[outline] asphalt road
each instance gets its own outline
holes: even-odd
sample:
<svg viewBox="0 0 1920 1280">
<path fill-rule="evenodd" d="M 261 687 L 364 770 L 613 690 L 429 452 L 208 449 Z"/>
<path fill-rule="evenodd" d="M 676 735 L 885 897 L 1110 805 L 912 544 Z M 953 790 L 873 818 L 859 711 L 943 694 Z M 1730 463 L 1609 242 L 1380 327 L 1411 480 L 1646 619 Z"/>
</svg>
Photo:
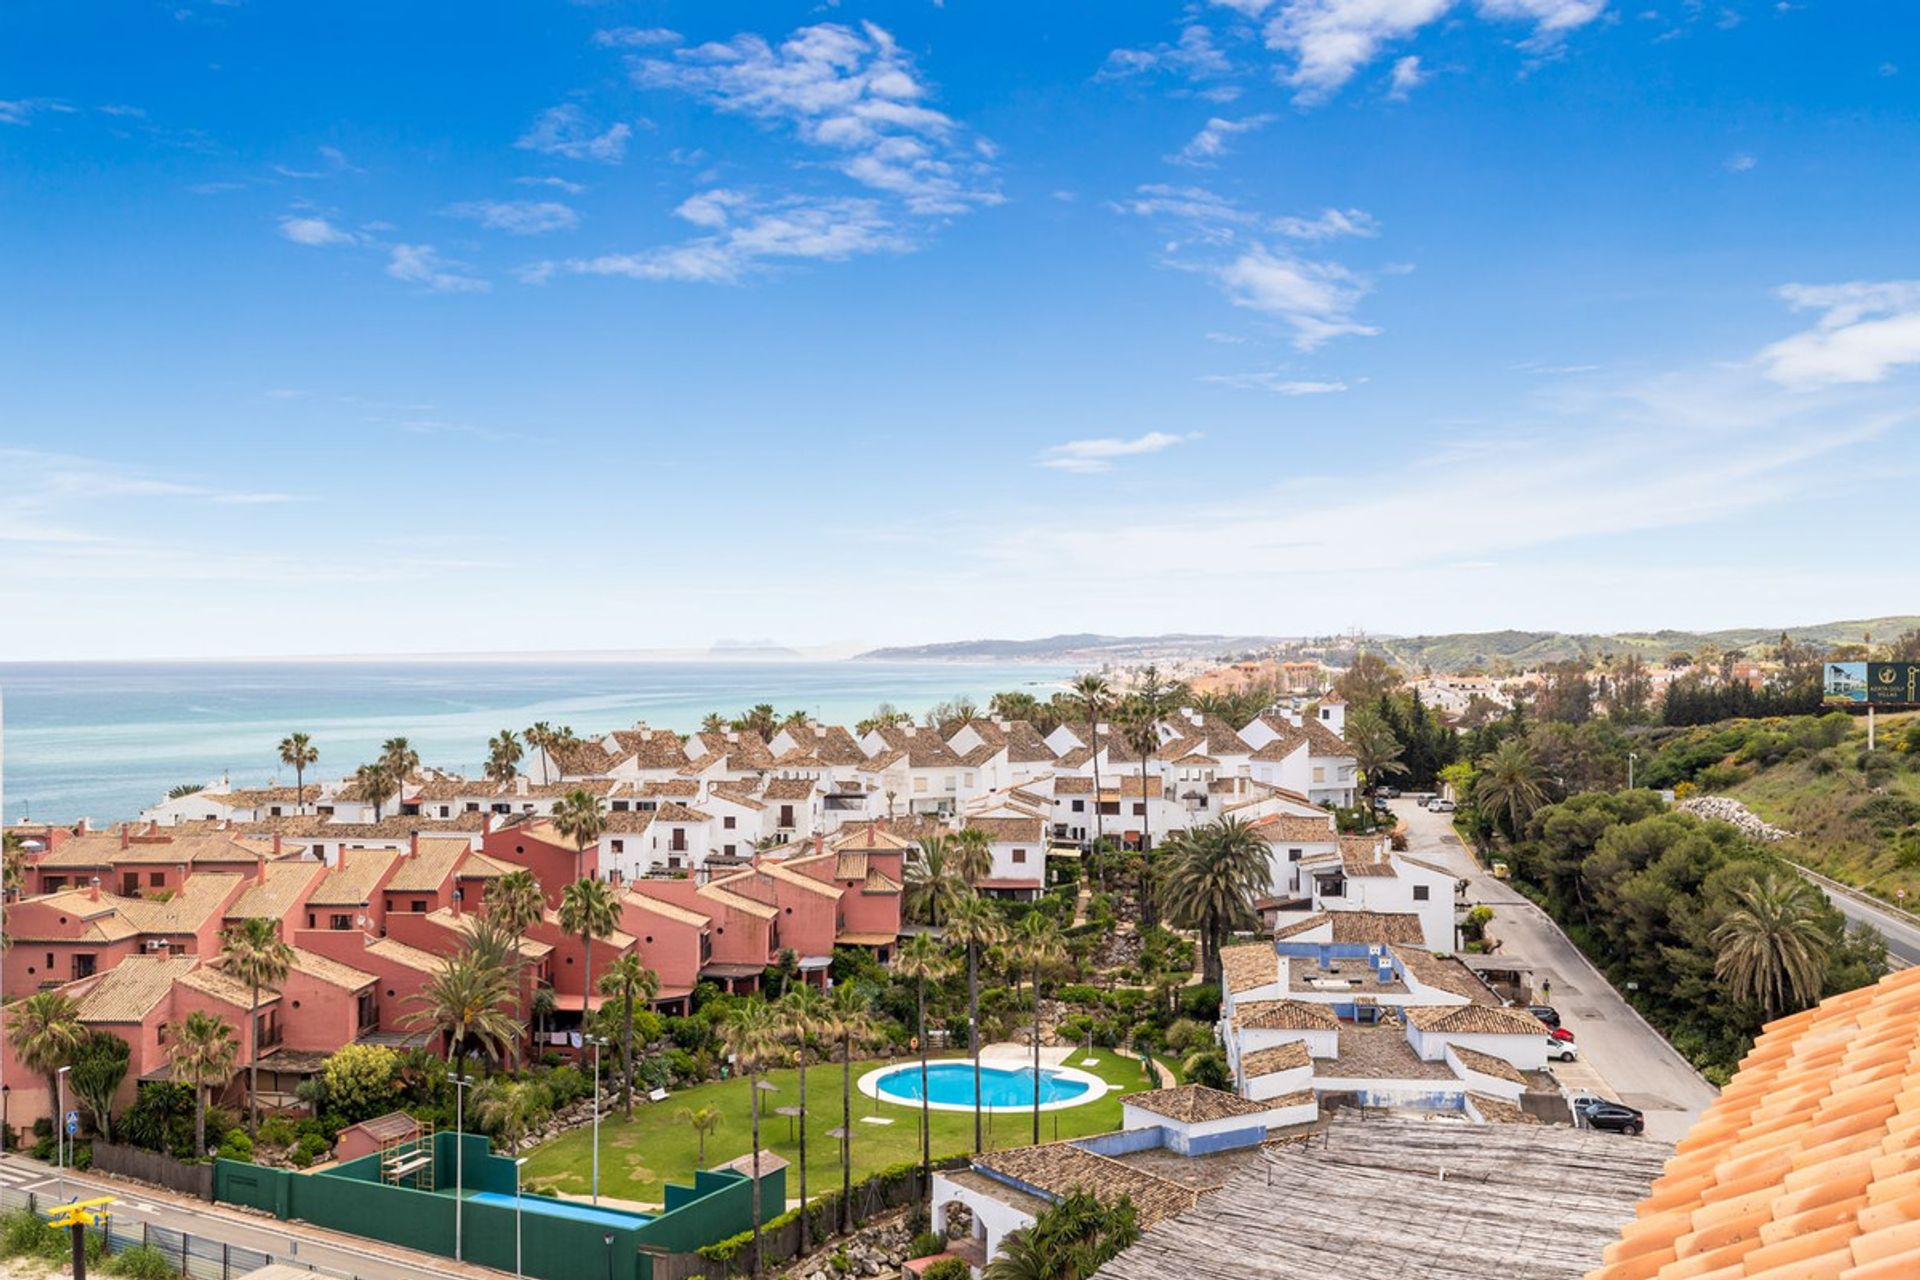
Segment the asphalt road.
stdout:
<svg viewBox="0 0 1920 1280">
<path fill-rule="evenodd" d="M 1468 903 L 1492 907 L 1495 914 L 1490 928 L 1504 952 L 1531 963 L 1536 979 L 1551 978 L 1551 1001 L 1577 1039 L 1582 1061 L 1569 1067 L 1551 1064 L 1569 1089 L 1592 1090 L 1645 1111 L 1648 1136 L 1668 1142 L 1678 1141 L 1719 1092 L 1634 1011 L 1545 913 L 1502 881 L 1482 872 L 1454 833 L 1448 815 L 1430 814 L 1411 800 L 1393 801 L 1395 813 L 1409 824 L 1409 853 L 1441 865 L 1466 879 Z"/>
<path fill-rule="evenodd" d="M 10 1193 L 31 1191 L 48 1202 L 113 1195 L 121 1202 L 114 1207 L 117 1224 L 147 1223 L 270 1255 L 277 1261 L 294 1261 L 363 1280 L 498 1280 L 504 1273 L 295 1223 L 283 1223 L 117 1179 L 60 1172 L 51 1165 L 12 1153 L 0 1160 L 0 1186 Z"/>
<path fill-rule="evenodd" d="M 1897 967 L 1920 963 L 1920 922 L 1910 915 L 1897 911 L 1828 878 L 1801 867 L 1802 874 L 1823 891 L 1829 900 L 1851 924 L 1869 925 L 1879 931 L 1886 941 L 1889 954 Z"/>
</svg>

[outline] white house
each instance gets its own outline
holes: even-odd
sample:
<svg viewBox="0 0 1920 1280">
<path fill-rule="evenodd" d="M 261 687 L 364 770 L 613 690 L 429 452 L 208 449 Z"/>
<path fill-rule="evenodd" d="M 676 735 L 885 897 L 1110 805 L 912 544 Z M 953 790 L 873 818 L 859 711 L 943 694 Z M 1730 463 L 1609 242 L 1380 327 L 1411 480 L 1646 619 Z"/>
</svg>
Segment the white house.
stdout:
<svg viewBox="0 0 1920 1280">
<path fill-rule="evenodd" d="M 988 838 L 993 861 L 989 876 L 977 883 L 978 888 L 989 895 L 1031 899 L 1039 894 L 1045 885 L 1047 848 L 1046 823 L 1044 816 L 1019 811 L 1015 806 L 1003 806 L 990 813 L 966 816 L 962 828 L 983 832 Z"/>
<path fill-rule="evenodd" d="M 1303 857 L 1298 864 L 1298 873 L 1312 912 L 1355 910 L 1393 914 L 1414 914 L 1420 918 L 1425 947 L 1442 953 L 1455 950 L 1455 897 L 1458 879 L 1445 869 L 1387 849 L 1384 842 L 1370 837 L 1341 836 L 1338 851 Z M 1283 927 L 1290 919 L 1284 913 L 1278 919 Z"/>
</svg>

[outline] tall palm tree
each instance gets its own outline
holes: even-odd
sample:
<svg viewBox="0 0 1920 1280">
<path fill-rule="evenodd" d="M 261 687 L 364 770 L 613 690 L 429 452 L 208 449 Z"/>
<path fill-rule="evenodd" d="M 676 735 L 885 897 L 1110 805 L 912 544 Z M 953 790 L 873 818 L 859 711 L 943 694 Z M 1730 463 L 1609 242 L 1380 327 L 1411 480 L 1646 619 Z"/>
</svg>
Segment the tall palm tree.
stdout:
<svg viewBox="0 0 1920 1280">
<path fill-rule="evenodd" d="M 583 1028 L 590 1024 L 591 994 L 595 991 L 592 975 L 592 944 L 594 939 L 608 937 L 616 930 L 619 919 L 619 907 L 610 888 L 606 883 L 590 877 L 584 877 L 565 887 L 558 910 L 558 923 L 563 932 L 581 936 L 584 960 L 582 1019 Z"/>
<path fill-rule="evenodd" d="M 25 997 L 10 1007 L 8 1014 L 9 1038 L 12 1049 L 24 1066 L 45 1076 L 48 1087 L 48 1106 L 52 1108 L 57 1094 L 57 1074 L 61 1067 L 68 1066 L 86 1033 L 86 1029 L 79 1019 L 77 1002 L 60 991 L 44 991 Z"/>
<path fill-rule="evenodd" d="M 1769 1022 L 1778 1014 L 1806 1007 L 1819 997 L 1833 940 L 1824 924 L 1821 896 L 1806 880 L 1769 871 L 1734 892 L 1739 905 L 1727 913 L 1711 935 L 1720 950 L 1716 960 L 1716 975 L 1736 996 L 1758 1000 Z"/>
<path fill-rule="evenodd" d="M 282 764 L 293 769 L 296 774 L 296 808 L 303 814 L 305 810 L 304 781 L 304 770 L 317 762 L 319 755 L 317 748 L 313 747 L 308 733 L 296 732 L 290 734 L 279 743 L 278 750 L 279 758 Z"/>
<path fill-rule="evenodd" d="M 549 722 L 541 721 L 527 728 L 523 734 L 527 746 L 541 752 L 541 781 L 544 786 L 550 781 L 549 771 L 550 759 L 556 740 L 555 732 Z"/>
<path fill-rule="evenodd" d="M 798 1160 L 801 1237 L 800 1253 L 810 1253 L 810 1232 L 807 1185 L 807 1129 L 810 1118 L 807 1099 L 808 1054 L 815 1037 L 831 1027 L 830 1012 L 825 997 L 813 986 L 803 983 L 787 991 L 777 1004 L 776 1011 L 783 1039 L 791 1045 L 798 1072 L 799 1142 Z"/>
<path fill-rule="evenodd" d="M 1030 970 L 1033 982 L 1034 1010 L 1032 1029 L 1033 1082 L 1034 1096 L 1032 1118 L 1033 1144 L 1040 1143 L 1041 1076 L 1040 1069 L 1041 977 L 1045 968 L 1059 963 L 1065 956 L 1064 942 L 1057 924 L 1051 917 L 1035 909 L 1022 919 L 1011 940 L 1011 948 L 1018 961 Z"/>
<path fill-rule="evenodd" d="M 921 838 L 917 849 L 908 856 L 905 868 L 905 905 L 911 917 L 935 927 L 939 926 L 962 890 L 952 865 L 951 846 L 947 837 L 936 834 Z"/>
<path fill-rule="evenodd" d="M 392 737 L 382 744 L 380 759 L 393 774 L 397 783 L 403 783 L 418 771 L 421 761 L 417 750 L 413 749 L 407 737 Z"/>
<path fill-rule="evenodd" d="M 971 890 L 982 880 L 990 876 L 992 869 L 991 841 L 984 829 L 965 827 L 951 837 L 949 858 L 955 875 L 966 889 Z"/>
<path fill-rule="evenodd" d="M 489 754 L 485 769 L 485 776 L 502 788 L 509 787 L 517 775 L 517 768 L 524 755 L 522 743 L 512 729 L 503 729 L 489 741 Z"/>
<path fill-rule="evenodd" d="M 597 796 L 585 789 L 573 789 L 555 802 L 550 819 L 555 830 L 581 851 L 598 840 L 606 831 L 606 815 Z"/>
<path fill-rule="evenodd" d="M 1409 768 L 1401 759 L 1404 747 L 1389 724 L 1372 707 L 1360 707 L 1348 718 L 1343 736 L 1351 749 L 1366 786 L 1370 789 L 1378 787 L 1387 777 L 1407 773 Z"/>
<path fill-rule="evenodd" d="M 538 881 L 530 870 L 521 868 L 500 876 L 486 892 L 485 905 L 486 916 L 508 930 L 518 940 L 523 938 L 532 925 L 544 918 L 546 902 Z"/>
<path fill-rule="evenodd" d="M 1169 924 L 1198 931 L 1201 940 L 1204 980 L 1217 985 L 1221 979 L 1220 947 L 1229 931 L 1257 927 L 1256 900 L 1271 889 L 1270 846 L 1260 832 L 1238 819 L 1229 817 L 1169 840 L 1163 848 L 1160 888 Z"/>
<path fill-rule="evenodd" d="M 700 724 L 700 733 L 723 733 L 727 730 L 729 723 L 726 717 L 716 712 L 710 712 L 702 720 Z"/>
<path fill-rule="evenodd" d="M 964 947 L 967 973 L 969 1012 L 969 1050 L 973 1065 L 975 1101 L 974 1106 L 974 1151 L 977 1155 L 983 1148 L 979 1022 L 978 963 L 982 950 L 1002 941 L 1006 933 L 1005 921 L 998 909 L 986 898 L 970 893 L 960 898 L 950 913 L 944 936 L 948 944 Z"/>
<path fill-rule="evenodd" d="M 231 1077 L 239 1052 L 239 1043 L 232 1028 L 225 1020 L 200 1011 L 189 1013 L 179 1030 L 169 1053 L 173 1075 L 193 1085 L 195 1098 L 195 1152 L 204 1157 L 207 1153 L 205 1126 L 208 1084 L 222 1084 Z"/>
<path fill-rule="evenodd" d="M 923 1184 L 930 1190 L 930 1102 L 928 1086 L 928 1047 L 926 1020 L 926 999 L 928 983 L 942 981 L 952 970 L 952 960 L 932 936 L 924 933 L 913 935 L 901 944 L 894 960 L 894 974 L 914 982 L 916 994 L 916 1044 L 920 1058 L 922 1107 L 921 1132 Z"/>
<path fill-rule="evenodd" d="M 1476 808 L 1492 822 L 1504 827 L 1510 837 L 1517 839 L 1528 821 L 1547 801 L 1547 778 L 1545 770 L 1531 746 L 1521 738 L 1508 738 L 1478 762 L 1479 774 L 1474 785 L 1473 799 Z"/>
<path fill-rule="evenodd" d="M 364 800 L 373 806 L 375 822 L 380 822 L 385 799 L 396 790 L 398 783 L 391 769 L 382 760 L 361 765 L 356 771 L 354 778 Z"/>
<path fill-rule="evenodd" d="M 634 1038 L 634 1017 L 636 1004 L 649 1003 L 660 988 L 657 974 L 642 963 L 637 955 L 631 952 L 617 957 L 599 983 L 602 994 L 620 1001 L 623 1007 L 623 1050 L 625 1063 L 624 1096 L 624 1113 L 629 1120 L 632 1115 L 636 1064 Z"/>
<path fill-rule="evenodd" d="M 852 1231 L 851 1167 L 853 1138 L 851 1104 L 854 1050 L 875 1043 L 879 1036 L 879 1028 L 872 1011 L 874 993 L 869 984 L 850 980 L 834 988 L 829 1004 L 828 1015 L 822 1035 L 840 1044 L 843 1069 L 841 1145 L 842 1189 L 840 1208 L 842 1232 Z"/>
<path fill-rule="evenodd" d="M 734 1007 L 719 1030 L 722 1046 L 749 1078 L 752 1156 L 751 1216 L 753 1275 L 761 1275 L 763 1268 L 761 1226 L 763 1218 L 761 1189 L 760 1088 L 761 1074 L 768 1063 L 780 1050 L 781 1028 L 771 1005 L 763 1000 L 747 1000 Z"/>
<path fill-rule="evenodd" d="M 1128 748 L 1139 756 L 1140 800 L 1142 808 L 1142 852 L 1151 847 L 1151 821 L 1152 801 L 1146 792 L 1150 759 L 1160 745 L 1158 726 L 1166 713 L 1164 688 L 1155 670 L 1150 667 L 1147 673 L 1152 682 L 1151 688 L 1145 684 L 1119 708 L 1118 718 L 1120 731 Z"/>
<path fill-rule="evenodd" d="M 409 1025 L 429 1028 L 447 1036 L 447 1059 L 450 1064 L 458 1060 L 472 1041 L 495 1062 L 505 1061 L 524 1029 L 510 1010 L 516 995 L 508 970 L 487 963 L 469 949 L 445 958 L 440 968 L 407 1003 L 418 1006 L 403 1020 Z"/>
<path fill-rule="evenodd" d="M 1070 696 L 1089 728 L 1089 745 L 1092 755 L 1094 790 L 1095 843 L 1105 838 L 1099 799 L 1100 785 L 1099 762 L 1099 724 L 1112 707 L 1112 693 L 1108 681 L 1096 673 L 1087 673 L 1075 680 L 1070 687 Z"/>
<path fill-rule="evenodd" d="M 258 1119 L 257 1076 L 259 1053 L 259 1014 L 260 991 L 264 987 L 275 987 L 285 980 L 294 960 L 293 950 L 280 938 L 276 921 L 259 917 L 243 919 L 224 932 L 220 966 L 228 976 L 247 985 L 251 994 L 249 1026 L 253 1029 L 245 1041 L 248 1051 L 249 1137 L 257 1137 Z"/>
</svg>

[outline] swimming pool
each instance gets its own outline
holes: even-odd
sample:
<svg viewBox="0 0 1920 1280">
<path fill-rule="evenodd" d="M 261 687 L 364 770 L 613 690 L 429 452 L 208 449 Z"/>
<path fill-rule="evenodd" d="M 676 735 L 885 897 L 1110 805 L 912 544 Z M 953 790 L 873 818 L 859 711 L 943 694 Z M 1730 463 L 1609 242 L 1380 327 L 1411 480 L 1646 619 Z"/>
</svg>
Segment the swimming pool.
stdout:
<svg viewBox="0 0 1920 1280">
<path fill-rule="evenodd" d="M 1035 1079 L 1033 1067 L 982 1063 L 980 1067 L 980 1099 L 983 1111 L 1032 1111 L 1035 1098 Z M 946 1060 L 928 1063 L 925 1090 L 928 1104 L 933 1110 L 970 1111 L 974 1108 L 974 1068 L 971 1060 Z M 1098 1077 L 1070 1067 L 1041 1067 L 1039 1075 L 1039 1110 L 1058 1110 L 1081 1105 L 1103 1096 L 1109 1086 Z M 859 1082 L 862 1092 L 879 1100 L 917 1106 L 922 1100 L 922 1077 L 919 1063 L 909 1063 L 868 1072 Z"/>
<path fill-rule="evenodd" d="M 518 1204 L 524 1213 L 572 1219 L 607 1226 L 629 1228 L 641 1226 L 653 1220 L 651 1215 L 602 1208 L 595 1206 L 531 1195 L 518 1198 L 511 1194 L 496 1192 L 475 1192 L 466 1197 L 469 1203 L 494 1205 L 511 1210 Z"/>
</svg>

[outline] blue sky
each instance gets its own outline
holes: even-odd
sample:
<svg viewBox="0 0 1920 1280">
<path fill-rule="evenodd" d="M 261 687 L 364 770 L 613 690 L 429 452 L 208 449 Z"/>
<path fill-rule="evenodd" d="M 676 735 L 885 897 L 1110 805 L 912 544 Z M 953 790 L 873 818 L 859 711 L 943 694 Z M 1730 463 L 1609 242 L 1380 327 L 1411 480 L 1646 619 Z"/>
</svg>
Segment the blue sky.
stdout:
<svg viewBox="0 0 1920 1280">
<path fill-rule="evenodd" d="M 296 6 L 192 1 L 175 6 L 15 2 L 0 12 L 0 601 L 0 659 L 698 647 L 726 637 L 833 646 L 1079 630 L 1307 633 L 1780 624 L 1912 609 L 1920 593 L 1911 547 L 1920 295 L 1915 255 L 1920 29 L 1906 5 L 1588 0 L 1221 0 L 1215 3 L 563 3 Z"/>
</svg>

